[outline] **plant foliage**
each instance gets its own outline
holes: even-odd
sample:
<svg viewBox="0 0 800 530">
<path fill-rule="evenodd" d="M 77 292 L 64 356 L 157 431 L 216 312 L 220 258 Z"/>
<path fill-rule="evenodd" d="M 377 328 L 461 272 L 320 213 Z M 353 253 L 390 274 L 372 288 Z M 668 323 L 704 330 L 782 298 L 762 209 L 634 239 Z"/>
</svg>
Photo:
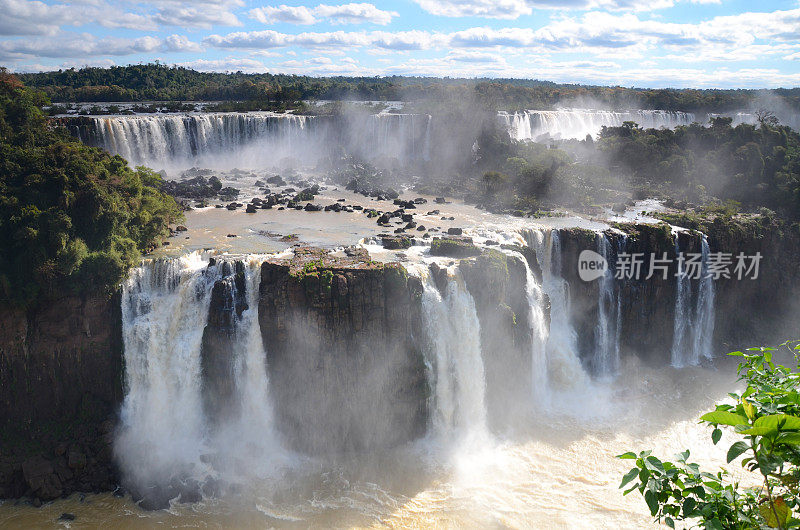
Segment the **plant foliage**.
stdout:
<svg viewBox="0 0 800 530">
<path fill-rule="evenodd" d="M 732 431 L 740 438 L 728 448 L 726 458 L 728 465 L 741 456 L 741 467 L 755 475 L 760 486 L 743 487 L 724 470 L 713 473 L 701 471 L 699 465 L 688 461 L 691 452 L 687 450 L 675 456 L 675 462 L 662 461 L 648 451 L 621 454 L 618 458 L 635 461 L 634 467 L 623 476 L 620 486 L 626 495 L 635 490 L 642 495 L 654 518 L 672 528 L 680 521 L 709 529 L 777 528 L 783 529 L 800 527 L 798 516 L 798 483 L 800 475 L 800 374 L 772 361 L 775 348 L 760 347 L 728 354 L 742 357 L 737 373 L 747 386 L 743 393 L 730 393 L 732 402 L 717 405 L 715 410 L 703 415 L 699 420 L 711 427 L 711 440 L 714 445 L 720 442 L 723 428 Z M 790 349 L 796 356 L 800 350 L 800 342 L 790 342 L 780 347 Z"/>
<path fill-rule="evenodd" d="M 39 108 L 47 100 L 42 94 L 22 85 L 17 78 L 0 69 L 0 243 L 4 251 L 0 256 L 0 297 L 26 307 L 42 296 L 71 289 L 109 291 L 140 258 L 140 253 L 153 247 L 168 230 L 168 225 L 181 217 L 180 210 L 173 199 L 160 191 L 163 182 L 160 176 L 147 168 L 131 169 L 123 158 L 84 145 L 70 137 L 64 130 L 49 125 Z"/>
</svg>

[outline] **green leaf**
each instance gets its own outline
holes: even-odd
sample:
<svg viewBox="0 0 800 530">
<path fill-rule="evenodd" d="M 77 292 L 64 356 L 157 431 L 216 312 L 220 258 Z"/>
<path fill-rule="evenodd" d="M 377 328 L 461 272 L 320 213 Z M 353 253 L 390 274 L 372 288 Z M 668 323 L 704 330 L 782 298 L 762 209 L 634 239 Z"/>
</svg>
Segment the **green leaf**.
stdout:
<svg viewBox="0 0 800 530">
<path fill-rule="evenodd" d="M 693 498 L 689 497 L 684 500 L 682 508 L 683 516 L 685 518 L 691 517 L 694 512 L 697 505 L 696 501 Z"/>
<path fill-rule="evenodd" d="M 703 415 L 700 419 L 709 423 L 716 424 L 729 425 L 733 426 L 748 423 L 747 417 L 726 411 L 718 410 Z"/>
<path fill-rule="evenodd" d="M 664 473 L 664 468 L 662 463 L 659 459 L 654 456 L 648 456 L 644 462 L 646 467 L 652 471 L 656 471 L 660 473 Z"/>
<path fill-rule="evenodd" d="M 754 427 L 738 430 L 737 431 L 738 434 L 753 436 L 767 436 L 772 435 L 778 433 L 777 427 L 762 426 L 758 427 Z"/>
<path fill-rule="evenodd" d="M 736 458 L 748 450 L 749 446 L 743 441 L 739 441 L 731 445 L 727 453 L 727 463 L 732 462 Z"/>
<path fill-rule="evenodd" d="M 616 456 L 615 458 L 622 459 L 632 459 L 636 460 L 637 456 L 635 453 L 631 452 L 627 452 Z"/>
<path fill-rule="evenodd" d="M 675 528 L 675 524 L 673 519 L 669 517 L 666 517 L 665 520 L 665 524 L 669 527 L 674 529 Z"/>
<path fill-rule="evenodd" d="M 658 501 L 655 494 L 648 490 L 644 496 L 646 502 L 650 510 L 652 516 L 656 516 L 658 512 L 659 506 Z"/>
<path fill-rule="evenodd" d="M 785 444 L 792 445 L 800 445 L 800 433 L 783 433 L 778 436 L 777 441 Z"/>
<path fill-rule="evenodd" d="M 755 406 L 746 400 L 742 398 L 742 403 L 743 409 L 746 415 L 750 420 L 754 419 L 756 414 L 756 410 Z"/>
<path fill-rule="evenodd" d="M 785 414 L 775 414 L 773 415 L 763 416 L 757 419 L 754 423 L 754 427 L 766 427 L 773 428 L 776 430 L 800 430 L 800 417 L 793 416 Z"/>
<path fill-rule="evenodd" d="M 719 428 L 715 428 L 712 433 L 712 441 L 715 446 L 718 443 L 721 438 L 722 432 Z"/>
<path fill-rule="evenodd" d="M 639 467 L 634 467 L 627 473 L 623 476 L 622 481 L 619 487 L 619 489 L 623 488 L 626 485 L 632 480 L 637 477 L 639 473 Z"/>
</svg>

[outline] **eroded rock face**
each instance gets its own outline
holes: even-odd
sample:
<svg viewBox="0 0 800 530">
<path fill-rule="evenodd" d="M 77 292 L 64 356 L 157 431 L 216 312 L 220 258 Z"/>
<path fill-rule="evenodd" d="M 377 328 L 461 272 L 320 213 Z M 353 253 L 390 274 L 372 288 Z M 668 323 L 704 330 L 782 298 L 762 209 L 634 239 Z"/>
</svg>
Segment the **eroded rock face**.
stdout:
<svg viewBox="0 0 800 530">
<path fill-rule="evenodd" d="M 106 491 L 114 489 L 116 480 L 111 454 L 115 416 L 122 400 L 122 348 L 119 299 L 65 297 L 40 304 L 38 308 L 26 311 L 9 307 L 0 308 L 0 498 L 25 496 L 46 501 L 77 491 Z"/>
<path fill-rule="evenodd" d="M 357 252 L 347 258 L 333 258 L 324 251 L 299 248 L 291 260 L 263 263 L 260 290 L 259 320 L 267 352 L 270 387 L 278 427 L 291 445 L 303 451 L 317 453 L 367 451 L 396 445 L 423 435 L 426 426 L 428 389 L 423 357 L 414 338 L 418 329 L 420 285 L 398 264 L 384 265 L 369 261 L 368 256 Z"/>
<path fill-rule="evenodd" d="M 207 323 L 204 329 L 201 348 L 202 388 L 204 406 L 208 417 L 212 422 L 220 420 L 235 413 L 237 405 L 234 398 L 236 394 L 233 351 L 236 342 L 237 322 L 247 308 L 247 300 L 244 264 L 240 261 L 222 263 L 222 278 L 216 281 L 212 289 Z"/>
<path fill-rule="evenodd" d="M 529 322 L 531 311 L 526 292 L 527 275 L 525 265 L 520 258 L 494 250 L 485 250 L 481 255 L 473 259 L 461 261 L 460 269 L 466 285 L 475 302 L 481 328 L 480 332 L 486 383 L 486 393 L 488 416 L 495 425 L 501 428 L 514 421 L 514 414 L 524 408 L 519 397 L 532 395 L 531 365 L 532 337 Z M 543 295 L 543 311 L 549 320 L 549 300 Z M 536 262 L 535 252 L 530 248 L 525 259 L 530 257 Z M 521 247 L 508 246 L 508 250 L 521 251 Z M 537 266 L 531 272 L 536 275 Z"/>
</svg>

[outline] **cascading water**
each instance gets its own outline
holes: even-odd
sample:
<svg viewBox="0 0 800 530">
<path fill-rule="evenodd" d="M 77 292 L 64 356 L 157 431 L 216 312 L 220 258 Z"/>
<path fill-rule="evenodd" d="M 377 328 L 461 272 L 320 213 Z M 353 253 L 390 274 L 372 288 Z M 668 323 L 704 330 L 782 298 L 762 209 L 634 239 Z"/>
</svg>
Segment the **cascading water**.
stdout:
<svg viewBox="0 0 800 530">
<path fill-rule="evenodd" d="M 343 152 L 368 159 L 384 157 L 395 158 L 404 162 L 429 160 L 431 115 L 384 113 L 371 115 L 313 116 L 257 112 L 253 113 L 200 113 L 184 115 L 120 116 L 81 118 L 65 118 L 68 127 L 83 142 L 123 156 L 133 164 L 170 169 L 200 166 L 219 168 L 248 167 L 254 168 L 273 167 L 278 163 L 291 162 L 292 158 L 308 161 L 310 151 L 314 159 Z"/>
<path fill-rule="evenodd" d="M 577 386 L 584 386 L 588 380 L 578 357 L 577 335 L 570 321 L 569 285 L 561 275 L 561 244 L 558 230 L 536 231 L 526 229 L 521 232 L 527 244 L 535 250 L 542 269 L 542 288 L 550 299 L 550 322 L 546 348 L 548 386 L 549 390 L 568 389 Z"/>
<path fill-rule="evenodd" d="M 588 135 L 595 137 L 603 126 L 619 126 L 626 121 L 634 121 L 644 128 L 673 128 L 680 125 L 688 125 L 695 121 L 695 114 L 676 111 L 649 110 L 611 111 L 588 109 L 573 109 L 565 108 L 552 111 L 532 110 L 512 113 L 501 112 L 497 116 L 513 140 L 533 140 L 544 135 L 558 139 L 583 139 Z"/>
<path fill-rule="evenodd" d="M 236 159 L 230 157 L 234 153 L 239 155 L 255 143 L 268 143 L 261 148 L 269 147 L 271 157 L 278 153 L 286 157 L 293 153 L 292 146 L 316 141 L 317 130 L 312 125 L 314 118 L 287 114 L 261 113 L 207 113 L 209 114 L 93 117 L 94 129 L 88 133 L 77 127 L 79 138 L 86 143 L 103 148 L 112 153 L 121 155 L 134 165 L 144 164 L 156 167 L 164 167 L 182 163 L 186 165 L 214 160 L 215 164 L 233 162 L 229 167 L 236 167 Z"/>
<path fill-rule="evenodd" d="M 534 401 L 541 407 L 547 407 L 549 403 L 549 383 L 547 351 L 547 345 L 549 333 L 547 319 L 544 311 L 546 295 L 533 273 L 525 257 L 519 252 L 510 251 L 509 253 L 517 257 L 524 266 L 526 271 L 526 296 L 528 304 L 528 324 L 530 329 L 531 349 L 531 382 Z"/>
<path fill-rule="evenodd" d="M 439 292 L 427 269 L 421 265 L 412 265 L 409 270 L 423 281 L 422 310 L 427 345 L 425 353 L 429 367 L 429 378 L 433 396 L 432 425 L 434 436 L 445 438 L 456 436 L 481 439 L 487 433 L 484 368 L 481 351 L 480 326 L 474 300 L 464 285 L 457 270 L 448 272 L 447 282 L 443 294 Z"/>
<path fill-rule="evenodd" d="M 598 290 L 598 318 L 595 330 L 594 367 L 598 375 L 605 376 L 614 375 L 619 368 L 620 338 L 619 292 L 616 286 L 613 269 L 611 265 L 611 244 L 605 234 L 597 234 L 597 250 L 610 266 L 599 279 Z"/>
<path fill-rule="evenodd" d="M 700 283 L 698 289 L 698 295 L 695 322 L 696 332 L 693 343 L 693 349 L 698 355 L 708 359 L 713 358 L 713 336 L 715 321 L 715 313 L 714 309 L 715 295 L 713 280 L 709 272 L 710 251 L 707 236 L 703 233 L 701 245 L 702 259 L 703 264 Z"/>
<path fill-rule="evenodd" d="M 671 364 L 676 367 L 693 366 L 699 364 L 701 356 L 710 360 L 713 356 L 712 343 L 714 327 L 714 291 L 713 280 L 709 273 L 710 251 L 706 235 L 702 235 L 701 248 L 701 267 L 696 296 L 692 297 L 692 284 L 686 264 L 685 259 L 681 259 L 681 252 L 678 234 L 674 232 L 678 268 L 676 278 L 676 298 L 673 330 L 673 342 L 671 350 Z M 692 303 L 694 298 L 695 303 L 693 308 Z"/>
<path fill-rule="evenodd" d="M 197 462 L 205 447 L 203 434 L 206 427 L 201 396 L 201 373 L 200 356 L 203 328 L 201 324 L 207 319 L 211 289 L 219 276 L 219 267 L 211 267 L 196 253 L 176 260 L 158 260 L 133 270 L 123 286 L 122 307 L 126 395 L 121 414 L 121 426 L 115 446 L 115 451 L 125 473 L 136 484 L 165 483 L 177 474 L 184 474 Z"/>
<path fill-rule="evenodd" d="M 133 270 L 123 286 L 122 311 L 126 382 L 126 392 L 115 450 L 128 484 L 141 492 L 186 479 L 201 481 L 212 476 L 230 480 L 251 474 L 262 478 L 275 470 L 277 460 L 283 456 L 273 428 L 273 419 L 267 388 L 266 355 L 258 322 L 258 304 L 261 256 L 250 256 L 243 265 L 245 293 L 238 293 L 235 287 L 226 291 L 232 302 L 244 294 L 247 306 L 235 320 L 230 355 L 233 379 L 235 415 L 211 419 L 203 401 L 204 385 L 202 363 L 203 341 L 214 285 L 232 271 L 231 265 L 222 261 L 211 264 L 197 253 L 179 258 L 156 260 Z"/>
</svg>

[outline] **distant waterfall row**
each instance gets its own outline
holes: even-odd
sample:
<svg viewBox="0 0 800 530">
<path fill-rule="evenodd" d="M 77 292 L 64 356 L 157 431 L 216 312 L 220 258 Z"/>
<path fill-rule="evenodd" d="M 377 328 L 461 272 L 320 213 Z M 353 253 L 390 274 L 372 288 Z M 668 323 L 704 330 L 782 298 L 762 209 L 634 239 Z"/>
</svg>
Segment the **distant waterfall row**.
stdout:
<svg viewBox="0 0 800 530">
<path fill-rule="evenodd" d="M 696 119 L 694 114 L 676 111 L 650 110 L 611 111 L 588 109 L 559 109 L 554 111 L 532 110 L 512 113 L 498 112 L 498 118 L 513 140 L 535 140 L 539 138 L 568 139 L 584 139 L 588 135 L 595 138 L 603 126 L 613 127 L 620 126 L 626 121 L 632 121 L 644 128 L 673 128 L 677 126 L 691 124 Z"/>
<path fill-rule="evenodd" d="M 159 169 L 185 168 L 196 165 L 219 168 L 247 167 L 255 169 L 299 161 L 307 164 L 326 156 L 347 153 L 368 159 L 395 158 L 402 162 L 424 161 L 430 158 L 431 115 L 397 114 L 391 113 L 338 116 L 305 116 L 259 112 L 255 113 L 214 113 L 178 115 L 148 115 L 77 118 L 65 118 L 68 128 L 83 142 L 123 156 L 134 165 L 146 165 Z"/>
</svg>

